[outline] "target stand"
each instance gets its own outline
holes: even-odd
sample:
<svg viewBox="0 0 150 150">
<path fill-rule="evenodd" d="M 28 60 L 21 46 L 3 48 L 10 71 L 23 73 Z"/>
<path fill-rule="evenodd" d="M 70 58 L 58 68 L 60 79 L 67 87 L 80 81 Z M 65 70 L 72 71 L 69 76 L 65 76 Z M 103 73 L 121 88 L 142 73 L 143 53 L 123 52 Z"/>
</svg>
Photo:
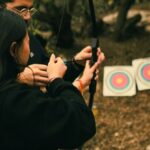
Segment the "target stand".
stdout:
<svg viewBox="0 0 150 150">
<path fill-rule="evenodd" d="M 150 89 L 150 58 L 145 58 L 141 59 L 136 59 L 132 61 L 133 69 L 134 67 L 135 77 L 137 85 L 139 91 L 146 90 Z"/>
<path fill-rule="evenodd" d="M 104 67 L 104 71 L 103 88 L 103 95 L 106 96 L 132 96 L 136 94 L 136 87 L 134 75 L 134 71 L 132 66 L 116 66 L 110 67 L 112 66 L 106 66 L 108 67 Z"/>
</svg>

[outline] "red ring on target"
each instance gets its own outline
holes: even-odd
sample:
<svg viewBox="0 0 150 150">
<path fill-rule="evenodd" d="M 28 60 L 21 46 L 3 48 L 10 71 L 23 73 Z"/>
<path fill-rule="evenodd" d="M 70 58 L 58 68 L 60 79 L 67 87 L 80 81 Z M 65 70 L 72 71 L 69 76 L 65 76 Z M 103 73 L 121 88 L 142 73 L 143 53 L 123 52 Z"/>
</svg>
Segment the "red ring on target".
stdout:
<svg viewBox="0 0 150 150">
<path fill-rule="evenodd" d="M 145 79 L 146 81 L 150 81 L 150 64 L 148 64 L 144 65 L 141 69 L 141 74 L 144 80 Z"/>
<path fill-rule="evenodd" d="M 128 91 L 132 88 L 133 84 L 133 78 L 129 71 L 125 70 L 120 71 L 116 70 L 115 70 L 111 72 L 107 75 L 106 80 L 106 85 L 112 92 L 117 94 L 117 93 L 119 94 L 120 92 L 120 94 Z"/>
<path fill-rule="evenodd" d="M 140 82 L 141 82 L 147 86 L 150 86 L 150 63 L 148 62 L 142 62 L 137 69 L 137 76 Z"/>
<path fill-rule="evenodd" d="M 113 75 L 112 76 L 110 79 L 111 84 L 114 88 L 119 89 L 123 89 L 127 87 L 129 82 L 129 78 L 125 75 L 127 74 L 121 73 L 116 73 Z"/>
</svg>

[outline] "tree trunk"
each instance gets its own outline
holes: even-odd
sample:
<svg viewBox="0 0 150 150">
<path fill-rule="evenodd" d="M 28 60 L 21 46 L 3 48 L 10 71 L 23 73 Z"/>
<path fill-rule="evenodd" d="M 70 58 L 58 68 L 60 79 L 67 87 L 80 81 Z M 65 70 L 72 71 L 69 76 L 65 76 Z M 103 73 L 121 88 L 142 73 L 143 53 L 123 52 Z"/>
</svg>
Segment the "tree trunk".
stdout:
<svg viewBox="0 0 150 150">
<path fill-rule="evenodd" d="M 36 15 L 36 19 L 38 19 L 40 21 L 47 23 L 51 27 L 54 37 L 56 37 L 56 43 L 55 41 L 56 46 L 63 48 L 68 48 L 72 47 L 72 46 L 74 42 L 73 35 L 71 27 L 71 21 L 72 17 L 68 10 L 66 10 L 66 6 L 59 6 L 59 7 L 54 4 L 54 2 L 49 1 L 51 2 L 46 3 L 42 6 L 42 10 L 44 6 L 45 11 L 41 11 Z M 41 7 L 40 5 L 39 7 Z"/>
<path fill-rule="evenodd" d="M 127 16 L 128 11 L 133 4 L 134 4 L 135 0 L 122 0 L 120 3 L 120 5 L 117 19 L 115 27 L 114 38 L 114 39 L 118 41 L 121 40 L 123 35 L 122 36 L 122 32 L 126 22 Z"/>
</svg>

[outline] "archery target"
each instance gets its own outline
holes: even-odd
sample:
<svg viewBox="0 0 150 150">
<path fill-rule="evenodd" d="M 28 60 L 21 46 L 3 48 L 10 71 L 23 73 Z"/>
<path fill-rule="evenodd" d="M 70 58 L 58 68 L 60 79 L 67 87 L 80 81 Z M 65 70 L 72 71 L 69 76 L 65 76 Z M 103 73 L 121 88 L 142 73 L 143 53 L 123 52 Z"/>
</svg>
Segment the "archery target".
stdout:
<svg viewBox="0 0 150 150">
<path fill-rule="evenodd" d="M 104 74 L 103 91 L 103 95 L 106 96 L 130 96 L 135 95 L 136 91 L 135 86 L 134 72 L 131 66 L 117 66 L 115 67 L 105 67 L 104 70 Z"/>
<path fill-rule="evenodd" d="M 150 89 L 150 59 L 144 58 L 146 59 L 139 59 L 133 60 L 133 64 L 136 76 L 136 80 L 138 89 L 141 90 L 145 90 Z"/>
</svg>

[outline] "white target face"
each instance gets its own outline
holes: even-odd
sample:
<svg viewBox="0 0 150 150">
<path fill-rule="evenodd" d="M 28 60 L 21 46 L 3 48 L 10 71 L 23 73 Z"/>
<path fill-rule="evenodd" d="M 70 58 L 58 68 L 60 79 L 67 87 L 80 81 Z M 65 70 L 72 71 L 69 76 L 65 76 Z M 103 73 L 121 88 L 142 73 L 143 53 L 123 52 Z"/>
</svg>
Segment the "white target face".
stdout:
<svg viewBox="0 0 150 150">
<path fill-rule="evenodd" d="M 113 92 L 113 93 L 120 94 L 130 91 L 133 86 L 133 78 L 129 71 L 125 70 L 112 70 L 106 77 L 106 84 L 107 88 Z"/>
<path fill-rule="evenodd" d="M 136 88 L 135 84 L 134 71 L 132 66 L 108 66 L 104 67 L 104 72 L 103 89 L 103 95 L 106 96 L 132 96 L 136 94 Z"/>
<path fill-rule="evenodd" d="M 137 76 L 140 81 L 141 82 L 146 85 L 149 86 L 150 86 L 150 62 L 145 62 L 143 63 L 142 63 L 138 66 L 137 71 Z"/>
</svg>

